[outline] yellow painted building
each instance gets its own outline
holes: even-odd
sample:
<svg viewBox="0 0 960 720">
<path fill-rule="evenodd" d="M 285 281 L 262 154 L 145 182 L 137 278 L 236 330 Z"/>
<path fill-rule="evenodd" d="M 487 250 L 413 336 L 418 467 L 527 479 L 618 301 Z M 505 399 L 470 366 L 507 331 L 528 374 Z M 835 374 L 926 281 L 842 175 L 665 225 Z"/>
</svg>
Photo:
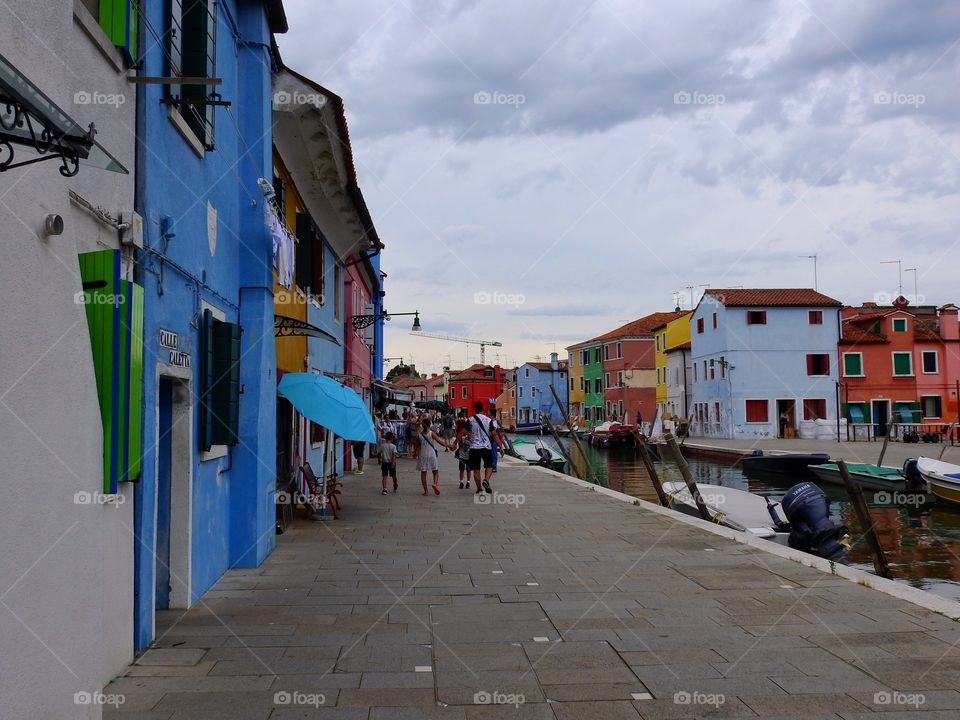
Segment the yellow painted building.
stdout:
<svg viewBox="0 0 960 720">
<path fill-rule="evenodd" d="M 568 395 L 568 418 L 583 427 L 585 423 L 583 419 L 585 398 L 584 375 L 584 366 L 581 355 L 581 350 L 587 343 L 582 343 L 567 348 L 568 354 L 568 376 L 569 380 Z"/>
<path fill-rule="evenodd" d="M 689 311 L 682 316 L 654 328 L 655 340 L 656 396 L 657 405 L 662 414 L 666 406 L 668 392 L 667 377 L 667 352 L 672 349 L 691 341 L 690 320 Z"/>
<path fill-rule="evenodd" d="M 273 157 L 277 203 L 282 210 L 287 227 L 292 230 L 296 228 L 297 213 L 308 213 L 307 209 L 278 153 L 274 150 Z M 287 336 L 275 338 L 277 370 L 288 372 L 307 372 L 308 345 L 306 336 Z M 306 322 L 307 318 L 307 298 L 304 290 L 297 286 L 295 278 L 293 287 L 289 289 L 277 284 L 275 270 L 274 275 L 274 315 L 289 317 Z"/>
</svg>

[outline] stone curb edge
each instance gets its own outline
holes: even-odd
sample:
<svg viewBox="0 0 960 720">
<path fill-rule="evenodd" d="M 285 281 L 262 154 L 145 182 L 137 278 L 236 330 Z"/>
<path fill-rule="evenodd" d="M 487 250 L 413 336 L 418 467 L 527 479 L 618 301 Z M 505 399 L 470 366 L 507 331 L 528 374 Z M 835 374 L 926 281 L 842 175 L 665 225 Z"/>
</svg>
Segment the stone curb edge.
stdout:
<svg viewBox="0 0 960 720">
<path fill-rule="evenodd" d="M 623 502 L 637 505 L 646 511 L 668 516 L 672 519 L 775 555 L 850 581 L 893 597 L 941 614 L 953 620 L 960 620 L 960 603 L 933 594 L 893 580 L 888 580 L 858 569 L 836 563 L 763 539 L 669 509 L 642 499 L 584 481 L 547 468 L 532 465 L 528 467 Z"/>
</svg>

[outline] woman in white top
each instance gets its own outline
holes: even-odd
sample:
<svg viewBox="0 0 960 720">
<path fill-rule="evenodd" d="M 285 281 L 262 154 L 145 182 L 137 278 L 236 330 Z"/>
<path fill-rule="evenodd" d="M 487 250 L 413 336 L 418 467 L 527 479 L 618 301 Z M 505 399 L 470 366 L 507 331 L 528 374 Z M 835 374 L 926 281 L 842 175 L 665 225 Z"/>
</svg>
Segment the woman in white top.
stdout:
<svg viewBox="0 0 960 720">
<path fill-rule="evenodd" d="M 427 478 L 427 472 L 432 472 L 433 490 L 436 495 L 440 494 L 439 485 L 438 452 L 435 443 L 449 450 L 451 446 L 432 429 L 432 424 L 429 418 L 424 418 L 421 422 L 419 438 L 421 446 L 417 464 L 417 468 L 420 472 L 423 489 L 423 495 L 428 495 Z"/>
</svg>

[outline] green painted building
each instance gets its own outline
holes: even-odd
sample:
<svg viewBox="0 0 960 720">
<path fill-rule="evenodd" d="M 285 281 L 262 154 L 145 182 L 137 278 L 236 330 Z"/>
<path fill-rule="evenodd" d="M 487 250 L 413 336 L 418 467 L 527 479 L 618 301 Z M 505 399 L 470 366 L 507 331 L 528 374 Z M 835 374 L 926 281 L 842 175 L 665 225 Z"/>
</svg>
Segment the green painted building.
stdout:
<svg viewBox="0 0 960 720">
<path fill-rule="evenodd" d="M 589 342 L 582 344 L 579 350 L 583 356 L 584 404 L 584 426 L 590 428 L 603 423 L 605 419 L 604 402 L 602 344 Z"/>
</svg>

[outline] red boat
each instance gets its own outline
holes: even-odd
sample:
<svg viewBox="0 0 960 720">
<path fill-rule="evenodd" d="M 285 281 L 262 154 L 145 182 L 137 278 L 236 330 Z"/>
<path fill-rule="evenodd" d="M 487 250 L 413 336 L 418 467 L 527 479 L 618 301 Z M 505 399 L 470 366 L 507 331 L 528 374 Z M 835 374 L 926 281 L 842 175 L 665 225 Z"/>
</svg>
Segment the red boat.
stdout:
<svg viewBox="0 0 960 720">
<path fill-rule="evenodd" d="M 635 432 L 638 426 L 632 425 L 628 425 L 617 422 L 606 422 L 592 429 L 590 436 L 590 440 L 591 444 L 602 447 L 631 447 L 635 445 Z"/>
</svg>

